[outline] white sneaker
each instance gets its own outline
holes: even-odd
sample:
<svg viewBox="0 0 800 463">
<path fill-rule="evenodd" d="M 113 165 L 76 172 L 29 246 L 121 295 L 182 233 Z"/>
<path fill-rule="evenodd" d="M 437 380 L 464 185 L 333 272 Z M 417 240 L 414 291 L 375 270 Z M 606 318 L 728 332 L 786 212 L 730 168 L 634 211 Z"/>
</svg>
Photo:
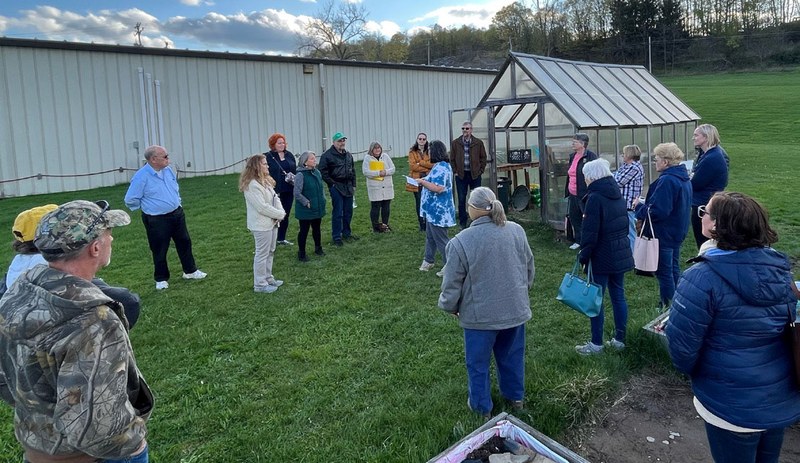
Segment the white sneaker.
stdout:
<svg viewBox="0 0 800 463">
<path fill-rule="evenodd" d="M 278 290 L 278 286 L 268 285 L 266 286 L 258 286 L 254 287 L 254 292 L 261 293 L 273 293 Z"/>
<path fill-rule="evenodd" d="M 602 353 L 603 349 L 603 346 L 594 344 L 590 341 L 583 345 L 579 345 L 575 347 L 576 352 L 582 355 L 593 355 Z"/>
<path fill-rule="evenodd" d="M 291 246 L 295 243 L 293 243 L 287 240 L 280 240 L 282 241 L 277 241 L 277 244 L 282 245 Z"/>
<path fill-rule="evenodd" d="M 167 289 L 169 286 L 167 281 L 157 281 L 155 285 L 156 290 L 160 290 Z"/>
<path fill-rule="evenodd" d="M 436 276 L 441 277 L 443 277 L 444 273 L 444 269 L 443 267 L 440 271 L 436 272 Z"/>
<path fill-rule="evenodd" d="M 575 242 L 577 243 L 573 243 L 570 247 L 569 245 L 569 249 L 574 250 L 580 249 L 580 247 L 579 243 Z"/>
<path fill-rule="evenodd" d="M 279 287 L 284 284 L 284 281 L 283 280 L 271 279 L 273 280 L 268 280 L 268 285 Z"/>
<path fill-rule="evenodd" d="M 626 346 L 624 342 L 619 341 L 614 338 L 611 339 L 604 344 L 608 347 L 613 348 L 617 350 L 623 350 Z"/>
<path fill-rule="evenodd" d="M 419 268 L 420 271 L 429 271 L 434 265 L 434 263 L 430 263 L 426 261 L 423 260 L 423 261 L 420 267 Z"/>
<path fill-rule="evenodd" d="M 198 269 L 196 271 L 190 274 L 184 273 L 183 276 L 184 279 L 193 279 L 197 280 L 205 278 L 208 274 Z"/>
</svg>

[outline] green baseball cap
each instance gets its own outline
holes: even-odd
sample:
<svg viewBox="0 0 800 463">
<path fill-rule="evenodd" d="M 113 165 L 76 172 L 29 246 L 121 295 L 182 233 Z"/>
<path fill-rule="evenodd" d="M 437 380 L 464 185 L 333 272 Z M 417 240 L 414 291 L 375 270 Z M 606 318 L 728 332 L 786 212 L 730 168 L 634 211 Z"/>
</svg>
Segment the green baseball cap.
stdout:
<svg viewBox="0 0 800 463">
<path fill-rule="evenodd" d="M 346 139 L 348 138 L 341 132 L 336 132 L 332 137 L 332 141 L 335 142 L 341 139 L 347 140 Z"/>
<path fill-rule="evenodd" d="M 42 254 L 54 256 L 71 253 L 79 250 L 99 237 L 103 230 L 130 224 L 130 217 L 125 211 L 109 209 L 109 204 L 105 201 L 92 202 L 81 200 L 76 200 L 64 204 L 42 217 L 36 230 L 34 244 Z"/>
</svg>

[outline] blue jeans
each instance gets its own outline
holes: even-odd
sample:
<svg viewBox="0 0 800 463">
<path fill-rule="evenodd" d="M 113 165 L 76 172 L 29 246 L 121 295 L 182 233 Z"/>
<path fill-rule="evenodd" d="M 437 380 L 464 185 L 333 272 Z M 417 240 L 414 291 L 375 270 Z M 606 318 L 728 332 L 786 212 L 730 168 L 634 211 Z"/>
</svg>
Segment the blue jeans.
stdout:
<svg viewBox="0 0 800 463">
<path fill-rule="evenodd" d="M 126 458 L 120 459 L 116 459 L 110 460 L 111 459 L 101 460 L 104 463 L 149 463 L 149 447 L 150 446 L 146 445 L 145 449 L 137 455 Z"/>
<path fill-rule="evenodd" d="M 430 223 L 426 223 L 426 240 L 424 260 L 429 263 L 434 263 L 436 251 L 438 250 L 442 257 L 443 265 L 446 265 L 446 258 L 445 249 L 449 239 L 448 232 L 448 228 L 436 226 Z"/>
<path fill-rule="evenodd" d="M 459 222 L 462 228 L 465 228 L 469 217 L 466 209 L 467 205 L 467 192 L 481 186 L 481 175 L 477 176 L 477 178 L 473 178 L 470 171 L 465 171 L 463 179 L 456 175 L 455 178 L 458 200 L 458 208 Z"/>
<path fill-rule="evenodd" d="M 615 329 L 614 339 L 621 342 L 625 342 L 626 329 L 628 314 L 628 306 L 625 298 L 624 287 L 624 273 L 608 274 L 601 274 L 593 273 L 594 281 L 601 286 L 605 295 L 607 289 L 612 304 Z M 598 345 L 602 345 L 603 341 L 604 321 L 604 308 L 602 308 L 598 316 L 590 318 L 592 343 Z"/>
<path fill-rule="evenodd" d="M 657 269 L 655 275 L 659 283 L 660 293 L 660 301 L 664 307 L 668 307 L 669 303 L 673 299 L 677 284 L 681 273 L 680 268 L 680 256 L 681 244 L 673 246 L 666 246 L 663 242 L 659 242 L 659 260 Z"/>
<path fill-rule="evenodd" d="M 332 239 L 335 241 L 351 236 L 351 222 L 353 214 L 353 196 L 343 196 L 334 186 L 329 188 L 331 197 L 332 207 Z"/>
<path fill-rule="evenodd" d="M 491 395 L 490 372 L 490 361 L 493 352 L 497 369 L 498 383 L 502 396 L 511 401 L 523 400 L 524 396 L 524 363 L 525 341 L 525 323 L 518 326 L 502 330 L 486 330 L 464 329 L 465 356 L 468 378 L 468 393 L 469 401 L 474 411 L 484 414 L 491 413 L 493 406 Z"/>
<path fill-rule="evenodd" d="M 725 430 L 707 423 L 705 425 L 711 453 L 715 463 L 778 463 L 784 435 L 785 428 L 768 429 L 760 432 L 743 433 Z"/>
<path fill-rule="evenodd" d="M 637 236 L 636 231 L 636 219 L 634 211 L 628 211 L 629 225 L 629 238 L 631 246 L 631 249 L 633 252 L 635 240 Z"/>
</svg>

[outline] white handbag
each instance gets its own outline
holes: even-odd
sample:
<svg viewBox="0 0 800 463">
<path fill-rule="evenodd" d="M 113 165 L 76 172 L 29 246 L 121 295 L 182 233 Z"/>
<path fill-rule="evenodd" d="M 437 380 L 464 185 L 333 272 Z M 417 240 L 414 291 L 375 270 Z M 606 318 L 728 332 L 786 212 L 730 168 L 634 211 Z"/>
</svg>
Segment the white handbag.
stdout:
<svg viewBox="0 0 800 463">
<path fill-rule="evenodd" d="M 635 239 L 633 252 L 634 264 L 635 269 L 644 272 L 654 272 L 658 269 L 659 251 L 659 241 L 655 236 L 653 230 L 649 207 L 648 206 L 646 224 L 643 224 L 639 234 Z M 651 238 L 643 236 L 644 227 L 649 224 Z"/>
</svg>

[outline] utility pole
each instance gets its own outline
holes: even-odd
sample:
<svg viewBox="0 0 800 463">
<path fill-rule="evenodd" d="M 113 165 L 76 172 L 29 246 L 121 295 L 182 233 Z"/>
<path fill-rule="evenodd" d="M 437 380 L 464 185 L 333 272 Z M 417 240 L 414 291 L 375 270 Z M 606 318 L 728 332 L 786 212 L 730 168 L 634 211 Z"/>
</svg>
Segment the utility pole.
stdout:
<svg viewBox="0 0 800 463">
<path fill-rule="evenodd" d="M 138 22 L 135 26 L 134 30 L 135 30 L 134 34 L 133 34 L 136 39 L 134 43 L 134 47 L 135 46 L 143 47 L 141 40 L 141 35 L 144 29 L 141 24 L 141 22 Z"/>
</svg>

